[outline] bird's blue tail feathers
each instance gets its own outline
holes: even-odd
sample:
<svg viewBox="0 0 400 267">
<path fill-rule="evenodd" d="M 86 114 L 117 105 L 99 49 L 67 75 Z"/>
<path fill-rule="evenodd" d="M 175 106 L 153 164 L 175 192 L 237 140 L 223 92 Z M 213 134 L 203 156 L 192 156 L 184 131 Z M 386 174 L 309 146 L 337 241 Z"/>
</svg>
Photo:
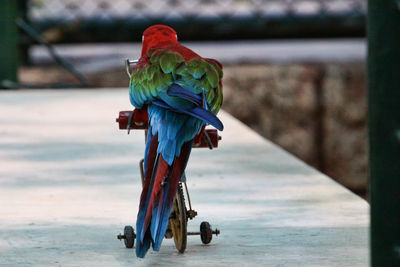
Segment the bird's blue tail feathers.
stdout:
<svg viewBox="0 0 400 267">
<path fill-rule="evenodd" d="M 167 228 L 169 218 L 173 205 L 178 185 L 186 166 L 192 147 L 192 140 L 187 141 L 181 145 L 179 155 L 175 156 L 170 164 L 158 150 L 163 141 L 159 139 L 159 131 L 153 135 L 154 131 L 150 127 L 146 146 L 145 165 L 145 181 L 141 197 L 137 219 L 136 228 L 137 232 L 136 253 L 137 257 L 144 257 L 151 245 L 155 251 L 159 250 Z M 175 139 L 181 139 L 178 134 Z M 189 125 L 193 130 L 193 125 Z"/>
</svg>

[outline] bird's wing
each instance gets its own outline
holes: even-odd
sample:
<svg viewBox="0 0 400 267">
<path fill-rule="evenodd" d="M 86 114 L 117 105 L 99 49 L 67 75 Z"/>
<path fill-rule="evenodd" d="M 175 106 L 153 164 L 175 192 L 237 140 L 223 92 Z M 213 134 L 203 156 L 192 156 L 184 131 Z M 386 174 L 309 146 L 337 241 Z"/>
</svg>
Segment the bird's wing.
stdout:
<svg viewBox="0 0 400 267">
<path fill-rule="evenodd" d="M 151 104 L 154 100 L 162 101 L 173 108 L 179 110 L 186 110 L 196 107 L 200 103 L 203 93 L 206 105 L 211 113 L 217 114 L 222 104 L 222 88 L 221 79 L 223 75 L 222 69 L 219 63 L 214 60 L 199 58 L 195 58 L 185 61 L 179 52 L 167 49 L 151 49 L 148 53 L 148 58 L 147 63 L 133 71 L 130 82 L 130 98 L 131 102 L 135 107 L 140 108 L 145 104 Z"/>
</svg>

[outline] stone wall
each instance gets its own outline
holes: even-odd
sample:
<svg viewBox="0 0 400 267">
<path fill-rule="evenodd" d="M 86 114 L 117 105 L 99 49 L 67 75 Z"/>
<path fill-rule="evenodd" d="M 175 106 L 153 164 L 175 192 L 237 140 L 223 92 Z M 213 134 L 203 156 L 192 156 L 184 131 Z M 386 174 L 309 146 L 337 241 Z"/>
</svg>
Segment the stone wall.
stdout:
<svg viewBox="0 0 400 267">
<path fill-rule="evenodd" d="M 238 65 L 224 66 L 224 101 L 223 108 L 264 136 L 336 180 L 358 194 L 365 196 L 367 187 L 366 115 L 365 63 L 342 63 L 320 64 L 304 64 Z"/>
</svg>

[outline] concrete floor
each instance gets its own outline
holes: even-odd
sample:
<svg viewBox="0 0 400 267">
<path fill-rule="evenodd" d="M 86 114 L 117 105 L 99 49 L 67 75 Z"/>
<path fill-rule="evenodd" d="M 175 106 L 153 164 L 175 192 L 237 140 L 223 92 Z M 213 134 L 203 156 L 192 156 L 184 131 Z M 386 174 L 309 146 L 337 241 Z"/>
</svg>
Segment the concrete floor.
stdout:
<svg viewBox="0 0 400 267">
<path fill-rule="evenodd" d="M 108 89 L 110 90 L 0 91 L 0 266 L 138 266 L 157 265 L 180 266 L 253 266 L 368 266 L 368 204 L 344 188 L 261 137 L 223 111 L 220 117 L 225 125 L 219 149 L 194 149 L 187 170 L 188 183 L 193 204 L 200 216 L 189 222 L 189 230 L 196 231 L 203 220 L 209 221 L 213 227 L 221 228 L 221 234 L 208 245 L 202 245 L 199 237 L 189 237 L 187 249 L 183 255 L 176 251 L 172 240 L 165 240 L 159 253 L 150 252 L 145 259 L 136 259 L 133 250 L 126 249 L 116 236 L 126 224 L 134 225 L 141 188 L 138 165 L 144 150 L 144 136 L 140 131 L 129 135 L 117 129 L 115 118 L 119 110 L 130 109 L 127 89 Z"/>
</svg>

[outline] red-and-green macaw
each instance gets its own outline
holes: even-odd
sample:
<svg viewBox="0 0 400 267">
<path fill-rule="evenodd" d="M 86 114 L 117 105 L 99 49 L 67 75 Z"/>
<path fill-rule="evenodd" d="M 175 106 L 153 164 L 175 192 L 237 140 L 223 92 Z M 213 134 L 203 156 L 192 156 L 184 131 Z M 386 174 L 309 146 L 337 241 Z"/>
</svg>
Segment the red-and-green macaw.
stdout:
<svg viewBox="0 0 400 267">
<path fill-rule="evenodd" d="M 129 89 L 130 100 L 133 106 L 139 109 L 147 107 L 149 118 L 149 127 L 144 159 L 145 181 L 140 199 L 139 209 L 136 226 L 137 233 L 136 252 L 137 257 L 144 257 L 151 244 L 155 252 L 159 250 L 166 231 L 178 184 L 184 172 L 191 150 L 194 137 L 204 129 L 204 125 L 210 124 L 222 131 L 224 127 L 216 115 L 222 105 L 222 65 L 214 59 L 203 58 L 191 50 L 179 44 L 176 32 L 170 27 L 163 25 L 155 25 L 146 29 L 143 34 L 141 57 L 132 72 Z"/>
</svg>

